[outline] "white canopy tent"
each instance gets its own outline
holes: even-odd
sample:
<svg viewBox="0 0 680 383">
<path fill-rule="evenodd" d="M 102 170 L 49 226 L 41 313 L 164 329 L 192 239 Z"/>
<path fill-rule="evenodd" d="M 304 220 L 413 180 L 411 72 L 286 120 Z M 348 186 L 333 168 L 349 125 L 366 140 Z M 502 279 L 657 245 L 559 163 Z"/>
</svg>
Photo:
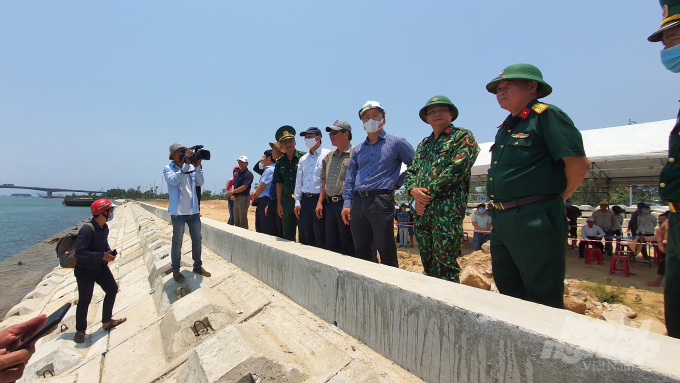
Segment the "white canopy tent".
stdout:
<svg viewBox="0 0 680 383">
<path fill-rule="evenodd" d="M 585 179 L 595 179 L 597 187 L 605 187 L 621 185 L 635 185 L 654 184 L 658 182 L 660 173 L 668 158 L 668 143 L 669 135 L 677 120 L 666 120 L 654 122 L 581 131 L 586 154 L 591 163 L 591 168 Z M 490 149 L 492 142 L 480 143 L 480 152 L 476 161 L 472 168 L 471 186 L 485 186 L 488 171 L 491 161 Z"/>
</svg>

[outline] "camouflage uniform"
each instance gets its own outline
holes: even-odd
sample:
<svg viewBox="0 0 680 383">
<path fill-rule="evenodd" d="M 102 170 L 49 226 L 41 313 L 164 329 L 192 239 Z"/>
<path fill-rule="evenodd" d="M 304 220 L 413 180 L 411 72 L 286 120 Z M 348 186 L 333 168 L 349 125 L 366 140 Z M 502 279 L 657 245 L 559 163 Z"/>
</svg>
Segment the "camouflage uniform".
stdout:
<svg viewBox="0 0 680 383">
<path fill-rule="evenodd" d="M 457 260 L 462 243 L 463 229 L 462 224 L 465 214 L 471 175 L 470 170 L 480 151 L 472 133 L 468 129 L 458 128 L 452 124 L 435 139 L 433 134 L 423 140 L 416 150 L 412 165 L 408 169 L 404 185 L 408 194 L 415 187 L 427 188 L 432 199 L 421 217 L 416 211 L 414 226 L 423 265 L 427 275 L 447 280 L 458 282 L 460 269 Z"/>
</svg>

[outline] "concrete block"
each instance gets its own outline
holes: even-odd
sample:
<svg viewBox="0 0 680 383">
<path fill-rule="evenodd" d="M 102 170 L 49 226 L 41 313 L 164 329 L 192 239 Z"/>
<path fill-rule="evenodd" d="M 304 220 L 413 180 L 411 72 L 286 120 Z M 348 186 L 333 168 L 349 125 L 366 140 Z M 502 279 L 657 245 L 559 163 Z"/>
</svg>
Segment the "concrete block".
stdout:
<svg viewBox="0 0 680 383">
<path fill-rule="evenodd" d="M 66 372 L 74 366 L 81 362 L 81 358 L 85 357 L 87 353 L 87 349 L 83 348 L 76 348 L 71 335 L 71 339 L 67 339 L 61 338 L 48 343 L 44 344 L 37 348 L 35 353 L 31 358 L 29 363 L 24 370 L 24 375 L 36 378 L 42 378 L 44 371 L 50 370 L 54 376 L 58 376 Z"/>
<path fill-rule="evenodd" d="M 237 382 L 269 381 L 284 382 L 302 382 L 308 377 L 291 355 L 282 351 L 280 346 L 271 338 L 262 332 L 259 328 L 246 323 L 235 326 L 231 326 L 200 345 L 194 350 L 184 366 L 178 374 L 177 381 L 190 383 Z"/>
<path fill-rule="evenodd" d="M 58 289 L 53 292 L 50 302 L 60 300 L 66 296 L 70 296 L 77 293 L 77 284 L 74 277 L 72 282 L 65 285 L 63 283 L 59 285 Z"/>
<path fill-rule="evenodd" d="M 139 332 L 135 335 L 114 348 L 110 348 L 105 357 L 102 371 L 101 382 L 112 383 L 151 383 L 170 369 L 170 365 L 165 361 L 161 337 L 158 324 L 154 324 Z"/>
<path fill-rule="evenodd" d="M 147 293 L 147 297 L 130 306 L 126 307 L 122 310 L 117 311 L 115 307 L 113 312 L 114 318 L 128 318 L 125 323 L 115 328 L 110 332 L 109 339 L 109 348 L 112 349 L 131 338 L 136 334 L 156 323 L 162 318 L 157 315 L 153 301 L 153 297 Z"/>
<path fill-rule="evenodd" d="M 155 262 L 166 258 L 170 259 L 171 253 L 171 244 L 168 243 L 160 247 L 155 250 L 146 252 L 144 256 L 145 263 L 146 261 L 147 270 L 151 271 Z"/>
<path fill-rule="evenodd" d="M 7 313 L 4 318 L 6 320 L 12 316 L 21 315 L 28 315 L 39 309 L 44 306 L 43 300 L 39 299 L 28 299 L 21 302 L 9 309 Z"/>
<path fill-rule="evenodd" d="M 198 290 L 185 299 L 180 299 L 167 311 L 161 322 L 160 327 L 166 360 L 170 360 L 210 338 L 216 332 L 231 324 L 237 322 L 243 314 L 239 314 L 231 307 L 226 307 L 224 296 L 220 293 L 208 288 Z"/>
<path fill-rule="evenodd" d="M 149 286 L 156 286 L 159 280 L 170 274 L 172 270 L 172 261 L 169 255 L 160 259 L 153 263 L 149 271 L 148 276 L 148 280 Z M 191 263 L 184 258 L 181 258 L 180 265 L 181 269 L 189 269 L 192 267 L 192 263 Z"/>
<path fill-rule="evenodd" d="M 144 263 L 144 261 L 141 257 L 120 266 L 118 271 L 119 277 L 119 284 L 123 284 L 131 282 L 138 279 L 146 277 L 148 273 L 147 269 Z"/>
<path fill-rule="evenodd" d="M 181 283 L 175 281 L 172 274 L 167 275 L 161 279 L 157 279 L 154 289 L 155 291 L 153 295 L 154 299 L 154 305 L 159 316 L 163 316 L 167 309 L 174 303 L 180 299 L 185 297 L 200 288 L 204 280 L 207 279 L 200 275 L 191 272 L 185 269 L 180 271 L 185 278 Z"/>
</svg>

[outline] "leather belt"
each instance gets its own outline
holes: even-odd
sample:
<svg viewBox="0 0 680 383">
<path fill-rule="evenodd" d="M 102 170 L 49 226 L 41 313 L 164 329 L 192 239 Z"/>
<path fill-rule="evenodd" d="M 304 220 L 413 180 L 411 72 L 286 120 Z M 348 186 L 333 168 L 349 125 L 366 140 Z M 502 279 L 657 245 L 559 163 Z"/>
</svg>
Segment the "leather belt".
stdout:
<svg viewBox="0 0 680 383">
<path fill-rule="evenodd" d="M 540 195 L 530 196 L 508 201 L 504 202 L 497 202 L 493 204 L 495 209 L 498 211 L 504 211 L 512 209 L 520 206 L 542 201 L 559 197 L 561 194 L 552 194 L 550 195 Z"/>
<path fill-rule="evenodd" d="M 360 197 L 366 197 L 385 194 L 391 194 L 393 190 L 380 189 L 376 189 L 378 190 L 360 191 L 356 191 L 355 190 L 354 195 Z"/>
<path fill-rule="evenodd" d="M 308 193 L 304 192 L 303 194 L 302 192 L 302 196 L 309 198 L 312 198 L 317 197 L 321 194 L 317 193 L 316 194 L 314 193 Z"/>
<path fill-rule="evenodd" d="M 668 204 L 670 211 L 674 213 L 680 213 L 680 202 L 670 201 Z"/>
<path fill-rule="evenodd" d="M 340 196 L 327 196 L 327 201 L 334 202 L 332 203 L 338 202 L 342 202 L 344 200 L 342 196 L 343 195 L 338 195 Z"/>
<path fill-rule="evenodd" d="M 269 199 L 270 197 L 270 201 L 276 201 L 278 197 L 276 196 L 270 196 Z"/>
</svg>

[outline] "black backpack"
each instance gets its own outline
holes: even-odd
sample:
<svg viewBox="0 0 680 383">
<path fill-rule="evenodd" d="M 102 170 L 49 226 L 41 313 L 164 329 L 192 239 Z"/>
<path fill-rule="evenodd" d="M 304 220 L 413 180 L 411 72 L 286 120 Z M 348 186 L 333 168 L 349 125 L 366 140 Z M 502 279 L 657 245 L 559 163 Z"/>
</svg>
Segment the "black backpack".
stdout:
<svg viewBox="0 0 680 383">
<path fill-rule="evenodd" d="M 75 268 L 77 260 L 75 254 L 75 250 L 76 242 L 78 234 L 70 233 L 59 240 L 56 246 L 55 250 L 61 266 L 63 268 Z M 94 233 L 95 230 L 94 225 L 89 222 L 84 225 L 88 225 Z"/>
</svg>

